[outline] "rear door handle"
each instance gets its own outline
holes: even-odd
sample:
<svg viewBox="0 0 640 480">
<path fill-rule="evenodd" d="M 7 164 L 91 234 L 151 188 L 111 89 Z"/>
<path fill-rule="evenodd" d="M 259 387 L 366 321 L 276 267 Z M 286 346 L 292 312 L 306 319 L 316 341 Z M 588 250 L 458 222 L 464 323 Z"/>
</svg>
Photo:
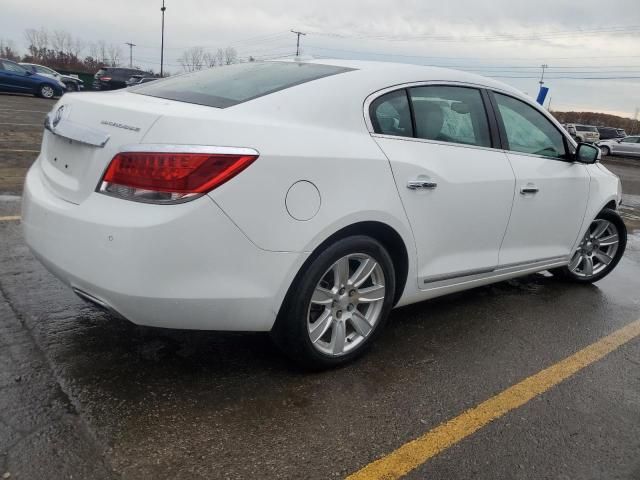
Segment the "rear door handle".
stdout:
<svg viewBox="0 0 640 480">
<path fill-rule="evenodd" d="M 535 194 L 539 192 L 539 188 L 535 185 L 531 183 L 530 183 L 526 185 L 522 187 L 521 186 L 520 193 L 523 195 L 531 194 Z"/>
<path fill-rule="evenodd" d="M 435 182 L 430 181 L 426 180 L 409 180 L 407 183 L 407 188 L 412 189 L 410 190 L 425 189 L 434 189 L 437 187 L 437 183 Z"/>
</svg>

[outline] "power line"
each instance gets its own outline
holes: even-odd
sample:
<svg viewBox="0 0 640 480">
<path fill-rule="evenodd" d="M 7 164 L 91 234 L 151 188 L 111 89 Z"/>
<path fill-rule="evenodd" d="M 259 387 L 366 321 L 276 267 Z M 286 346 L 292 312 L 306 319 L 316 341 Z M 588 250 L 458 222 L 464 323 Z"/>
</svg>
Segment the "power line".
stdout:
<svg viewBox="0 0 640 480">
<path fill-rule="evenodd" d="M 317 31 L 311 32 L 315 35 L 332 37 L 337 38 L 349 38 L 379 40 L 398 42 L 402 42 L 418 40 L 429 40 L 439 42 L 458 42 L 472 40 L 499 41 L 530 40 L 546 40 L 560 38 L 567 38 L 606 34 L 616 33 L 617 34 L 633 34 L 640 33 L 640 26 L 636 25 L 630 26 L 616 26 L 594 29 L 590 29 L 544 32 L 528 33 L 502 33 L 479 35 L 466 35 L 436 34 L 432 33 L 428 34 L 412 35 L 392 35 L 350 34 Z"/>
<path fill-rule="evenodd" d="M 361 54 L 379 56 L 390 56 L 404 58 L 440 59 L 445 59 L 461 61 L 462 60 L 489 60 L 493 59 L 506 60 L 562 60 L 616 58 L 640 58 L 640 55 L 616 55 L 594 56 L 574 56 L 566 57 L 556 56 L 534 57 L 489 57 L 472 57 L 450 56 L 433 56 L 385 53 L 357 50 L 351 50 L 328 47 L 317 45 L 307 44 L 307 47 L 318 50 L 342 52 L 346 53 Z"/>
</svg>

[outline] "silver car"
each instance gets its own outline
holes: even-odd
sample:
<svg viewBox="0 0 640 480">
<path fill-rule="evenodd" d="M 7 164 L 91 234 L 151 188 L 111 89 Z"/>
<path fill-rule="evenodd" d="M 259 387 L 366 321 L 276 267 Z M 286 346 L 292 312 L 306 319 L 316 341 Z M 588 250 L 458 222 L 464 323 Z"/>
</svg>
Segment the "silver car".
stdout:
<svg viewBox="0 0 640 480">
<path fill-rule="evenodd" d="M 630 136 L 620 139 L 613 139 L 601 141 L 597 144 L 601 150 L 603 156 L 612 155 L 633 156 L 640 157 L 640 136 Z"/>
</svg>

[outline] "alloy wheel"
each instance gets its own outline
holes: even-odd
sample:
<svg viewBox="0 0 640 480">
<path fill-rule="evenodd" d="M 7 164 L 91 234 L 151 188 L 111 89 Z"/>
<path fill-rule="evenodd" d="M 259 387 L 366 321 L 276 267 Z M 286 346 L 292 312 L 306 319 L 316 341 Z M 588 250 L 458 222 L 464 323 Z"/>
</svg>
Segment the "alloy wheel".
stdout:
<svg viewBox="0 0 640 480">
<path fill-rule="evenodd" d="M 46 85 L 41 88 L 41 93 L 44 98 L 51 98 L 53 97 L 55 93 L 52 87 Z"/>
<path fill-rule="evenodd" d="M 355 349 L 370 336 L 379 320 L 385 299 L 385 278 L 382 268 L 376 260 L 367 254 L 357 253 L 344 256 L 335 262 L 325 273 L 316 286 L 311 299 L 307 315 L 307 329 L 310 340 L 315 349 L 326 355 L 333 356 L 341 356 Z"/>
<path fill-rule="evenodd" d="M 581 278 L 589 278 L 597 275 L 609 266 L 614 259 L 619 245 L 619 237 L 618 230 L 612 222 L 604 219 L 595 219 L 591 224 L 576 252 L 574 254 L 569 264 L 568 268 L 572 273 Z"/>
</svg>

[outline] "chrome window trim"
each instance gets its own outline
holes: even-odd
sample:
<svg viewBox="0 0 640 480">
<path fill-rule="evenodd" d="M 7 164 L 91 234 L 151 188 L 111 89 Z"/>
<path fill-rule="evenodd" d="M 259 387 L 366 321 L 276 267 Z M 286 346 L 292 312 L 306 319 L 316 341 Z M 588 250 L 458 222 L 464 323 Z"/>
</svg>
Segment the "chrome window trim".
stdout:
<svg viewBox="0 0 640 480">
<path fill-rule="evenodd" d="M 432 144 L 455 147 L 474 149 L 483 150 L 502 152 L 507 152 L 504 150 L 499 148 L 491 147 L 486 147 L 466 144 L 454 142 L 450 142 L 426 139 L 412 137 L 408 137 L 391 135 L 384 134 L 372 133 L 371 137 L 378 138 L 396 140 L 411 142 L 415 142 Z"/>
<path fill-rule="evenodd" d="M 178 153 L 182 153 L 232 155 L 259 155 L 258 151 L 252 148 L 244 147 L 220 146 L 181 144 L 158 144 L 154 143 L 146 144 L 131 144 L 121 146 L 118 151 L 123 152 Z"/>
<path fill-rule="evenodd" d="M 363 111 L 365 123 L 370 134 L 376 134 L 369 113 L 369 108 L 372 102 L 383 95 L 398 90 L 423 86 L 452 86 L 472 88 L 483 89 L 488 89 L 489 87 L 483 85 L 466 82 L 460 82 L 448 80 L 431 80 L 427 81 L 420 81 L 403 83 L 390 86 L 373 92 L 366 97 L 363 104 Z M 409 138 L 413 139 L 415 137 L 403 137 L 397 136 L 397 138 Z M 450 142 L 444 142 L 448 144 Z"/>
<path fill-rule="evenodd" d="M 363 106 L 363 113 L 365 124 L 370 135 L 374 137 L 410 141 L 417 141 L 438 144 L 505 152 L 506 153 L 513 153 L 564 162 L 571 163 L 580 163 L 565 159 L 525 153 L 493 147 L 487 147 L 449 142 L 444 142 L 419 138 L 380 134 L 375 132 L 370 116 L 370 109 L 371 103 L 381 96 L 394 91 L 415 87 L 428 86 L 448 86 L 474 88 L 505 95 L 520 101 L 530 106 L 540 112 L 544 117 L 548 119 L 573 148 L 577 148 L 577 144 L 565 130 L 558 121 L 539 105 L 520 95 L 518 93 L 482 84 L 467 82 L 463 82 L 448 80 L 430 80 L 402 83 L 387 87 L 373 92 L 366 97 Z"/>
</svg>

